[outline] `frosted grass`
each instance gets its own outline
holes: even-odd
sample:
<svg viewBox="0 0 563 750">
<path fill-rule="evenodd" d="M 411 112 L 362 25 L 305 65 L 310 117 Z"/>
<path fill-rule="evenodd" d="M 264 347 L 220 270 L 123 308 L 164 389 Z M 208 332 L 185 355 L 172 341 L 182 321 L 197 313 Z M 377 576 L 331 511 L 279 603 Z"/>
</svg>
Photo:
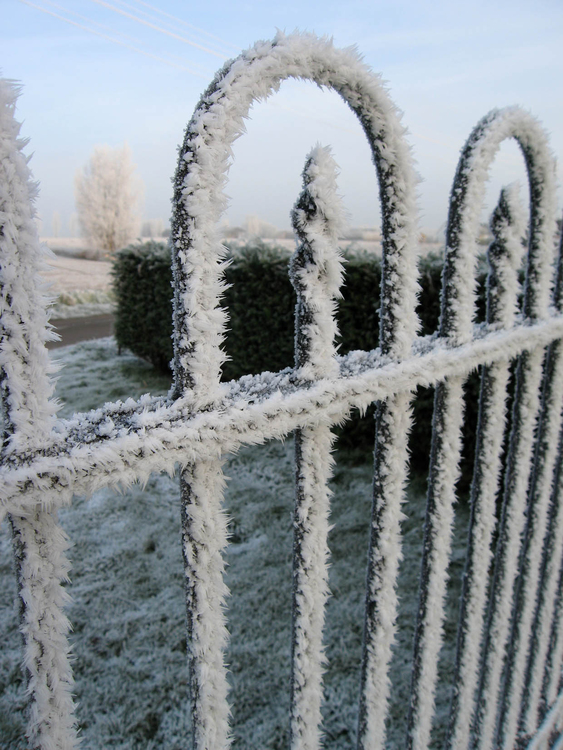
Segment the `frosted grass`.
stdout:
<svg viewBox="0 0 563 750">
<path fill-rule="evenodd" d="M 92 750 L 141 748 L 184 749 L 189 732 L 185 627 L 178 478 L 153 474 L 144 490 L 136 485 L 122 495 L 105 489 L 88 500 L 76 498 L 73 507 L 60 512 L 61 522 L 73 543 L 69 614 L 74 630 L 72 637 L 79 723 L 84 747 Z M 288 745 L 291 626 L 291 577 L 293 481 L 293 439 L 243 449 L 226 462 L 226 506 L 230 516 L 231 543 L 227 555 L 227 582 L 232 593 L 227 607 L 231 640 L 227 655 L 233 707 L 234 748 L 241 750 L 281 749 Z M 337 750 L 353 746 L 356 730 L 371 495 L 372 461 L 350 466 L 338 454 L 332 487 L 330 591 L 326 617 L 327 668 L 324 681 L 323 746 Z M 66 400 L 60 415 L 90 409 L 105 401 L 167 391 L 170 381 L 127 352 L 119 356 L 113 338 L 57 349 L 53 358 L 64 364 L 57 385 L 57 396 Z M 387 748 L 403 746 L 424 516 L 424 482 L 411 489 L 404 509 L 404 557 L 399 578 L 399 628 L 391 669 L 392 683 Z M 20 646 L 9 534 L 5 524 L 0 529 L 0 630 L 3 640 L 0 655 L 0 734 L 3 750 L 24 750 L 24 691 L 20 667 Z M 440 668 L 442 683 L 438 690 L 438 739 L 443 735 L 449 698 L 447 683 L 454 670 L 454 614 L 446 624 L 446 642 Z M 462 544 L 453 550 L 456 581 L 451 589 L 456 593 L 463 560 Z M 462 505 L 461 526 L 467 523 Z M 464 539 L 461 528 L 453 536 Z M 453 595 L 450 611 L 457 610 Z"/>
</svg>

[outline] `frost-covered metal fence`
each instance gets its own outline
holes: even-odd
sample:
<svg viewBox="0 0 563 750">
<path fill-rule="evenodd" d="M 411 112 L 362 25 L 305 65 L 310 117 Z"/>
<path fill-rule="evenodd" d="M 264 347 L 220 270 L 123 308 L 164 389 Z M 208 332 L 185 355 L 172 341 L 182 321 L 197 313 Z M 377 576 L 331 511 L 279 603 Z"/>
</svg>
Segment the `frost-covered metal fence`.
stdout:
<svg viewBox="0 0 563 750">
<path fill-rule="evenodd" d="M 377 401 L 374 494 L 367 582 L 364 647 L 357 747 L 372 750 L 384 747 L 390 661 L 397 609 L 396 580 L 401 554 L 401 511 L 408 466 L 407 442 L 412 394 L 417 385 L 436 385 L 436 392 L 420 598 L 414 650 L 411 700 L 404 717 L 407 747 L 429 747 L 460 452 L 464 378 L 480 365 L 482 379 L 466 573 L 464 582 L 447 747 L 559 747 L 563 723 L 563 662 L 561 410 L 563 391 L 563 279 L 553 271 L 556 226 L 554 165 L 542 130 L 533 118 L 518 107 L 492 112 L 479 122 L 464 147 L 454 183 L 448 220 L 441 321 L 435 336 L 417 338 L 417 297 L 415 179 L 400 120 L 382 85 L 354 53 L 308 35 L 279 36 L 271 42 L 260 42 L 220 71 L 203 96 L 188 127 L 175 180 L 173 234 L 175 321 L 174 383 L 170 396 L 107 404 L 95 411 L 57 422 L 45 342 L 50 335 L 39 278 L 41 254 L 33 224 L 32 187 L 13 116 L 14 90 L 4 81 L 0 87 L 1 359 L 5 428 L 0 481 L 0 516 L 10 518 L 15 546 L 31 710 L 28 732 L 32 748 L 70 748 L 77 745 L 65 615 L 66 542 L 55 515 L 76 494 L 147 478 L 150 472 L 181 468 L 182 532 L 188 612 L 188 644 L 194 748 L 216 750 L 230 746 L 225 651 L 227 637 L 222 552 L 229 540 L 222 506 L 221 456 L 245 443 L 260 443 L 296 431 L 296 481 L 291 708 L 291 744 L 294 750 L 320 747 L 324 605 L 326 600 L 332 427 L 352 409 Z M 223 250 L 216 225 L 226 202 L 222 191 L 233 142 L 253 101 L 270 95 L 286 77 L 306 79 L 336 90 L 358 116 L 370 145 L 379 180 L 384 239 L 380 348 L 337 356 L 334 311 L 343 275 L 336 242 L 340 214 L 333 161 L 327 149 L 315 148 L 305 164 L 303 192 L 292 215 L 299 242 L 289 270 L 297 293 L 295 368 L 220 383 L 226 313 L 220 307 Z M 487 171 L 502 140 L 516 138 L 528 169 L 531 203 L 523 300 L 519 303 L 523 226 L 516 191 L 504 190 L 492 220 L 486 324 L 474 325 L 476 236 Z M 510 433 L 504 463 L 502 458 L 511 362 L 516 364 Z"/>
</svg>

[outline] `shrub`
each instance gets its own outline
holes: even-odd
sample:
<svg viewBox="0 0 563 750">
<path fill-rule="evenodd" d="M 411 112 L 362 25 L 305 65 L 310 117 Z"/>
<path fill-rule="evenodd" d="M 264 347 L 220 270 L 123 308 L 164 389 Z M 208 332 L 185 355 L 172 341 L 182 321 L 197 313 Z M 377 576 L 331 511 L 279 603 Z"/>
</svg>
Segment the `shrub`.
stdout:
<svg viewBox="0 0 563 750">
<path fill-rule="evenodd" d="M 167 371 L 172 355 L 172 318 L 170 253 L 166 244 L 152 241 L 144 244 L 133 244 L 115 254 L 112 271 L 114 291 L 117 303 L 115 322 L 115 335 L 118 345 L 129 349 L 138 356 L 148 361 L 160 370 Z"/>
<path fill-rule="evenodd" d="M 276 371 L 292 365 L 294 358 L 294 313 L 296 297 L 288 275 L 288 265 L 291 253 L 284 249 L 271 247 L 260 243 L 230 250 L 231 262 L 226 271 L 226 279 L 229 286 L 222 302 L 229 312 L 229 328 L 224 346 L 230 358 L 223 367 L 223 380 L 230 380 L 249 373 L 256 374 L 265 370 Z"/>
</svg>

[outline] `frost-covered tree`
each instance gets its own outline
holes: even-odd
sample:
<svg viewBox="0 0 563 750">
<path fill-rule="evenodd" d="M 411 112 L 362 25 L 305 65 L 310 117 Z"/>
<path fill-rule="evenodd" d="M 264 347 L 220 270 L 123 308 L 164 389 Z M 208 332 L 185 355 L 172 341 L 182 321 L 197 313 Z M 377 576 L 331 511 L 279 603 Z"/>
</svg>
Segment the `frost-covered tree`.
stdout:
<svg viewBox="0 0 563 750">
<path fill-rule="evenodd" d="M 139 218 L 138 210 L 142 191 L 142 182 L 136 174 L 129 147 L 125 143 L 123 147 L 113 149 L 106 145 L 95 147 L 87 165 L 75 174 L 75 204 L 82 233 L 102 253 L 111 255 L 118 249 L 129 243 L 138 234 Z"/>
</svg>

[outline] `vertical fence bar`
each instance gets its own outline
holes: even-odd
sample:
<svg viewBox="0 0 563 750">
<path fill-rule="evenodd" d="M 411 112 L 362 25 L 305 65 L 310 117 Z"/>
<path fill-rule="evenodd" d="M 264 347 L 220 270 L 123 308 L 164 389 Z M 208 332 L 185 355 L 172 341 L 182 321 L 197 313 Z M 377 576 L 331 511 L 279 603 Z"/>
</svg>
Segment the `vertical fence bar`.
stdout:
<svg viewBox="0 0 563 750">
<path fill-rule="evenodd" d="M 410 403 L 413 394 L 403 393 L 377 405 L 376 417 L 373 501 L 370 531 L 364 635 L 364 653 L 362 665 L 358 737 L 358 750 L 374 750 L 385 747 L 385 721 L 387 713 L 390 685 L 388 671 L 394 637 L 397 606 L 396 580 L 402 556 L 400 526 L 403 515 L 401 508 L 404 496 L 405 470 L 408 457 L 408 437 L 411 425 Z"/>
<path fill-rule="evenodd" d="M 563 460 L 563 429 L 559 435 L 558 454 L 554 476 L 554 488 L 552 499 L 550 526 L 546 540 L 543 564 L 543 583 L 532 629 L 533 640 L 530 652 L 530 660 L 526 679 L 525 714 L 523 718 L 523 734 L 531 735 L 536 730 L 546 711 L 556 698 L 559 687 L 561 668 L 561 656 L 556 666 L 556 649 L 557 635 L 561 625 L 561 564 L 563 553 L 563 474 L 561 464 Z M 547 683 L 556 675 L 556 690 L 547 697 Z"/>
<path fill-rule="evenodd" d="M 53 387 L 48 374 L 53 371 L 44 342 L 55 338 L 48 324 L 45 298 L 38 275 L 45 261 L 35 225 L 33 204 L 37 191 L 22 150 L 26 142 L 18 138 L 20 125 L 13 119 L 17 90 L 6 80 L 0 78 L 0 333 L 0 386 L 3 422 L 2 462 L 7 463 L 15 450 L 41 447 L 53 424 L 56 406 L 51 399 Z M 69 565 L 65 554 L 68 544 L 54 513 L 38 507 L 33 513 L 10 516 L 20 602 L 21 630 L 24 642 L 24 663 L 29 701 L 27 737 L 33 747 L 70 750 L 78 745 L 72 694 L 73 682 L 67 637 L 69 623 L 64 613 L 64 606 L 68 597 L 62 585 L 68 579 Z M 68 492 L 54 490 L 61 502 L 69 502 Z"/>
<path fill-rule="evenodd" d="M 563 658 L 563 559 L 559 571 L 559 578 L 552 625 L 543 686 L 543 702 L 545 706 L 551 706 L 557 698 L 562 686 Z M 563 473 L 560 466 L 559 471 L 559 494 L 563 493 Z"/>
<path fill-rule="evenodd" d="M 200 407 L 209 407 L 219 395 L 220 365 L 226 357 L 219 347 L 224 337 L 226 316 L 218 302 L 223 290 L 221 254 L 214 223 L 209 221 L 221 208 L 224 166 L 221 162 L 218 169 L 197 170 L 197 157 L 206 150 L 200 134 L 202 114 L 201 107 L 195 113 L 187 129 L 183 153 L 175 176 L 174 211 L 172 230 L 175 251 L 173 255 L 174 299 L 174 374 L 173 395 L 179 398 L 191 392 Z M 193 750 L 227 750 L 232 742 L 229 726 L 230 712 L 225 654 L 228 636 L 224 611 L 228 591 L 224 581 L 223 551 L 228 544 L 227 521 L 222 509 L 224 482 L 221 460 L 210 460 L 183 467 L 180 476 L 182 536 L 187 614 L 187 641 Z M 197 194 L 188 166 L 198 175 L 202 190 Z M 208 204 L 208 222 L 201 218 L 201 201 Z M 205 195 L 207 189 L 214 196 L 211 200 Z"/>
<path fill-rule="evenodd" d="M 511 649 L 504 686 L 505 696 L 500 728 L 502 739 L 506 747 L 512 747 L 516 741 L 519 715 L 524 708 L 522 701 L 526 679 L 526 667 L 530 651 L 530 641 L 540 582 L 543 544 L 546 536 L 554 470 L 558 449 L 561 420 L 561 405 L 563 401 L 563 359 L 561 355 L 561 343 L 557 342 L 548 351 L 545 367 L 546 379 L 538 428 L 538 437 L 526 511 L 527 521 L 522 564 L 518 585 L 518 594 L 514 607 L 515 616 L 510 639 Z"/>
<path fill-rule="evenodd" d="M 555 433 L 557 425 L 561 425 L 561 411 L 563 399 L 563 345 L 560 340 L 549 346 L 546 368 L 546 392 L 544 398 L 542 423 L 549 422 L 543 431 L 536 455 L 536 482 L 533 488 L 538 495 L 542 493 L 536 502 L 544 502 L 549 513 L 547 535 L 543 546 L 541 564 L 540 583 L 531 631 L 531 639 L 522 710 L 522 731 L 529 736 L 535 732 L 539 723 L 542 707 L 542 689 L 554 615 L 559 573 L 563 551 L 563 505 L 560 489 L 561 462 L 563 455 L 563 427 L 559 427 L 559 437 Z M 563 233 L 560 240 L 557 277 L 554 293 L 555 308 L 561 313 L 563 309 Z M 551 485 L 548 499 L 548 471 Z"/>
<path fill-rule="evenodd" d="M 366 597 L 357 743 L 358 750 L 378 750 L 384 747 L 390 685 L 388 674 L 392 646 L 395 636 L 397 605 L 396 581 L 402 553 L 400 527 L 408 470 L 408 437 L 411 426 L 411 401 L 414 394 L 406 391 L 377 404 L 375 427 L 374 475 L 366 588 Z M 392 153 L 383 140 L 385 157 L 380 153 L 381 146 L 370 137 L 379 178 L 382 210 L 383 246 L 380 321 L 380 349 L 382 354 L 397 360 L 407 357 L 411 352 L 418 321 L 415 310 L 418 287 L 416 262 L 417 250 L 413 236 L 414 205 L 410 203 L 410 173 L 406 163 L 401 159 L 397 145 L 392 145 L 396 152 L 393 163 L 389 158 Z M 367 133 L 366 118 L 359 113 Z"/>
<path fill-rule="evenodd" d="M 509 639 L 513 608 L 514 586 L 518 573 L 522 536 L 524 532 L 527 491 L 531 470 L 537 414 L 540 406 L 539 393 L 542 371 L 543 351 L 526 352 L 520 357 L 517 368 L 512 425 L 507 462 L 503 506 L 498 539 L 484 653 L 484 660 L 479 689 L 478 707 L 475 730 L 480 748 L 491 748 L 495 736 L 506 650 Z"/>
<path fill-rule="evenodd" d="M 331 451 L 334 438 L 329 425 L 321 424 L 313 427 L 296 430 L 295 437 L 296 492 L 293 525 L 294 533 L 293 562 L 293 606 L 290 739 L 292 750 L 315 750 L 320 747 L 322 677 L 324 661 L 323 636 L 325 605 L 328 594 L 328 542 L 330 499 L 329 481 L 333 462 Z M 341 221 L 341 208 L 336 192 L 336 166 L 328 150 L 317 147 L 308 155 L 303 174 L 303 191 L 292 212 L 292 221 L 299 243 L 290 263 L 290 277 L 297 295 L 295 323 L 295 358 L 296 374 L 306 380 L 337 376 L 338 372 L 334 339 L 337 334 L 335 300 L 340 294 L 342 267 L 336 245 Z"/>
<path fill-rule="evenodd" d="M 553 611 L 549 644 L 547 652 L 542 688 L 542 705 L 547 708 L 554 703 L 561 688 L 562 679 L 563 653 L 563 557 L 554 550 L 548 558 L 548 581 L 553 576 L 556 580 L 556 590 L 553 600 Z M 561 456 L 563 452 L 563 427 L 560 438 L 560 459 L 557 466 L 555 482 L 554 505 L 557 509 L 555 524 L 548 542 L 550 546 L 561 542 L 563 534 L 560 524 L 563 524 L 563 509 L 563 460 Z M 562 286 L 561 281 L 561 259 L 563 255 L 563 247 L 560 246 L 560 264 L 557 288 L 560 293 Z M 560 304 L 561 294 L 558 294 L 557 304 Z M 563 235 L 561 241 L 563 246 Z"/>
<path fill-rule="evenodd" d="M 207 95 L 211 94 L 217 82 L 216 78 L 203 96 L 187 127 L 174 180 L 172 232 L 172 267 L 174 282 L 174 379 L 172 395 L 180 399 L 189 393 L 200 409 L 212 407 L 220 392 L 221 366 L 226 357 L 221 347 L 225 334 L 226 313 L 220 306 L 220 298 L 226 285 L 222 277 L 224 249 L 218 236 L 217 223 L 225 204 L 223 189 L 227 167 L 229 143 L 224 131 L 228 97 L 219 97 L 213 113 Z M 231 744 L 227 673 L 225 654 L 228 638 L 224 608 L 228 591 L 224 581 L 225 565 L 222 552 L 228 544 L 227 522 L 222 507 L 224 484 L 221 460 L 207 460 L 183 468 L 180 475 L 182 533 L 187 617 L 187 645 L 193 750 L 227 750 Z"/>
<path fill-rule="evenodd" d="M 24 660 L 30 704 L 27 735 L 33 748 L 71 750 L 79 745 L 76 729 L 72 691 L 74 682 L 70 662 L 70 647 L 66 636 L 71 627 L 63 609 L 70 598 L 61 583 L 68 581 L 70 566 L 65 553 L 69 545 L 67 539 L 54 514 L 37 508 L 33 514 L 22 516 L 10 515 L 20 601 L 21 632 L 24 640 Z"/>
<path fill-rule="evenodd" d="M 424 536 L 419 605 L 415 632 L 411 694 L 407 726 L 407 747 L 411 750 L 423 750 L 429 745 L 434 714 L 439 651 L 442 645 L 445 595 L 454 515 L 453 508 L 456 498 L 455 485 L 458 479 L 464 404 L 463 399 L 463 377 L 454 377 L 437 384 L 435 392 L 428 490 Z M 460 158 L 451 193 L 442 284 L 441 312 L 439 335 L 459 344 L 470 340 L 474 310 L 475 254 L 472 244 L 474 229 L 467 217 L 469 202 L 479 196 L 479 181 L 475 180 L 472 162 L 489 123 L 482 121 L 472 133 Z"/>
<path fill-rule="evenodd" d="M 408 727 L 408 747 L 422 750 L 428 747 L 434 711 L 434 696 L 437 677 L 439 652 L 442 644 L 442 634 L 448 563 L 451 549 L 451 534 L 454 516 L 453 509 L 456 498 L 455 487 L 459 474 L 459 460 L 461 448 L 461 428 L 463 421 L 463 378 L 456 377 L 437 385 L 435 394 L 428 495 L 427 499 L 420 595 L 414 650 L 411 700 Z"/>
<path fill-rule="evenodd" d="M 456 659 L 456 665 L 447 746 L 453 750 L 460 750 L 469 746 L 476 691 L 479 678 L 480 650 L 487 597 L 489 570 L 492 558 L 491 544 L 496 522 L 496 504 L 501 468 L 501 454 L 506 414 L 506 399 L 509 376 L 509 362 L 498 362 L 489 366 L 483 366 L 476 440 L 474 471 L 470 499 L 471 510 L 467 559 L 463 580 Z M 519 219 L 522 209 L 515 190 L 503 189 L 497 206 L 490 222 L 494 238 L 488 250 L 489 270 L 487 285 L 487 321 L 489 325 L 507 329 L 513 327 L 517 306 L 519 285 L 517 276 L 522 254 L 522 223 Z"/>
<path fill-rule="evenodd" d="M 222 554 L 227 538 L 227 519 L 221 508 L 224 484 L 220 461 L 198 462 L 184 469 L 181 474 L 182 544 L 185 572 L 188 642 L 188 658 L 190 669 L 190 692 L 192 707 L 192 728 L 195 748 L 218 749 L 230 747 L 229 728 L 230 711 L 227 701 L 228 688 L 224 655 L 228 637 L 223 609 L 228 591 L 224 581 L 224 563 Z"/>
</svg>

